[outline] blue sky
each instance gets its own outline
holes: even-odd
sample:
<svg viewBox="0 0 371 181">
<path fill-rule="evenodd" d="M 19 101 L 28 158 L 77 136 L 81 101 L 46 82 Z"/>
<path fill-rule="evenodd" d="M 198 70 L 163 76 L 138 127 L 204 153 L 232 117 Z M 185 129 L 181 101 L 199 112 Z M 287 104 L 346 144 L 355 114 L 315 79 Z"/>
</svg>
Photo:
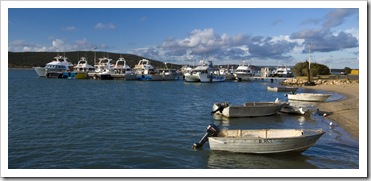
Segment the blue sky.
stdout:
<svg viewBox="0 0 371 181">
<path fill-rule="evenodd" d="M 308 45 L 311 44 L 311 61 L 325 64 L 332 68 L 359 68 L 359 10 L 355 8 L 346 9 L 332 8 L 169 8 L 165 9 L 155 8 L 33 8 L 8 8 L 8 51 L 22 52 L 27 51 L 59 51 L 57 52 L 91 50 L 95 47 L 100 51 L 120 53 L 130 53 L 165 62 L 184 64 L 202 59 L 208 59 L 213 60 L 215 64 L 238 64 L 245 61 L 255 65 L 277 65 L 284 64 L 293 66 L 298 62 L 302 62 L 308 59 Z"/>
</svg>

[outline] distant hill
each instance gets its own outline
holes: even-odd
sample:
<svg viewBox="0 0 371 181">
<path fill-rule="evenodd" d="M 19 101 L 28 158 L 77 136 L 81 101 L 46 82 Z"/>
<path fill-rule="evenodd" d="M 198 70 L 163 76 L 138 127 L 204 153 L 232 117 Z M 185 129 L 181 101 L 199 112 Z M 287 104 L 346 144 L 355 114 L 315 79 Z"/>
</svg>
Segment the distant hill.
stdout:
<svg viewBox="0 0 371 181">
<path fill-rule="evenodd" d="M 98 59 L 104 56 L 111 58 L 115 62 L 121 57 L 125 58 L 126 62 L 130 67 L 134 67 L 140 60 L 145 58 L 140 56 L 129 54 L 122 54 L 102 52 L 86 51 L 76 51 L 72 52 L 66 52 L 62 53 L 54 52 L 8 52 L 8 68 L 30 68 L 38 66 L 45 66 L 49 62 L 53 61 L 55 56 L 59 55 L 66 56 L 72 64 L 77 64 L 81 57 L 86 57 L 89 64 L 94 65 L 94 53 L 97 59 L 96 63 L 98 63 Z M 151 60 L 151 64 L 155 67 L 159 69 L 165 67 L 165 63 L 147 58 L 145 59 Z M 178 69 L 182 67 L 182 65 L 173 64 L 171 63 L 167 63 L 167 67 L 170 68 Z"/>
</svg>

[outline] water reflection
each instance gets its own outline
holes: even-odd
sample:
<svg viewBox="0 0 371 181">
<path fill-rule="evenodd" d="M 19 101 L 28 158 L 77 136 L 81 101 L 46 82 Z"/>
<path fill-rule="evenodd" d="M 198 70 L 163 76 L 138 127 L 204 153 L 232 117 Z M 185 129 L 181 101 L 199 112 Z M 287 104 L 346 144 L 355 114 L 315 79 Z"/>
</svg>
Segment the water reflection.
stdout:
<svg viewBox="0 0 371 181">
<path fill-rule="evenodd" d="M 276 155 L 261 155 L 253 154 L 235 153 L 220 151 L 210 151 L 208 162 L 208 168 L 217 168 L 230 169 L 234 168 L 251 169 L 312 169 L 319 168 L 314 165 L 310 163 L 310 157 L 301 154 L 287 155 L 282 154 Z"/>
<path fill-rule="evenodd" d="M 279 114 L 275 114 L 277 115 L 259 117 L 255 117 L 237 118 L 228 118 L 218 115 L 213 115 L 214 123 L 215 124 L 222 128 L 228 128 L 232 129 L 236 128 L 241 129 L 266 129 L 273 128 L 282 127 L 282 123 L 284 122 L 285 118 L 286 117 Z"/>
<path fill-rule="evenodd" d="M 298 115 L 279 113 L 277 115 L 261 117 L 243 118 L 227 118 L 220 115 L 213 115 L 213 124 L 217 125 L 221 128 L 234 129 L 232 128 L 243 129 L 273 129 L 290 128 L 297 129 L 309 127 L 316 126 L 317 122 L 312 116 L 311 114 L 302 115 Z"/>
</svg>

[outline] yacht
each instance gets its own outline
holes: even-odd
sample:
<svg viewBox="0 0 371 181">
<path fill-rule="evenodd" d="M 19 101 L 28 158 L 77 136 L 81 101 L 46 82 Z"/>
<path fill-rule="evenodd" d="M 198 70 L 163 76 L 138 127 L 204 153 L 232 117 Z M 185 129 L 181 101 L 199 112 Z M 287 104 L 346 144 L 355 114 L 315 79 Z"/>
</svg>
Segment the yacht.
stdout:
<svg viewBox="0 0 371 181">
<path fill-rule="evenodd" d="M 138 63 L 133 69 L 135 73 L 131 75 L 127 75 L 126 81 L 127 80 L 163 80 L 163 76 L 159 74 L 159 71 L 151 65 L 149 60 L 145 59 L 143 59 L 138 62 Z"/>
<path fill-rule="evenodd" d="M 126 60 L 123 58 L 119 58 L 116 62 L 115 66 L 113 68 L 114 74 L 130 74 L 131 72 L 131 68 L 126 64 Z"/>
<path fill-rule="evenodd" d="M 122 57 L 120 57 L 116 62 L 114 67 L 108 72 L 112 75 L 111 76 L 117 79 L 124 79 L 126 75 L 131 74 L 132 74 L 132 71 L 130 67 L 126 64 L 126 60 Z"/>
<path fill-rule="evenodd" d="M 201 60 L 199 64 L 200 65 L 195 68 L 191 70 L 193 71 L 184 73 L 186 83 L 187 82 L 221 82 L 226 80 L 226 75 L 221 74 L 219 69 L 218 68 L 214 68 L 212 61 L 209 61 Z"/>
<path fill-rule="evenodd" d="M 72 76 L 71 73 L 73 70 L 73 64 L 70 62 L 69 62 L 67 57 L 63 56 L 57 56 L 53 58 L 55 59 L 55 60 L 46 64 L 45 69 L 45 76 L 48 78 L 67 78 L 67 75 L 66 77 L 65 73 L 69 74 L 68 77 Z"/>
<path fill-rule="evenodd" d="M 291 68 L 284 65 L 280 65 L 276 68 L 277 69 L 273 71 L 272 74 L 273 77 L 277 76 L 278 77 L 293 77 L 293 72 L 292 74 Z"/>
<path fill-rule="evenodd" d="M 104 58 L 99 58 L 99 61 L 97 65 L 94 65 L 95 70 L 95 74 L 93 76 L 94 79 L 99 79 L 103 80 L 108 79 L 113 79 L 113 77 L 111 75 L 110 71 L 113 69 L 114 65 L 110 62 L 113 60 L 106 57 L 102 57 Z"/>
<path fill-rule="evenodd" d="M 161 69 L 158 70 L 158 74 L 162 76 L 164 78 L 161 80 L 179 80 L 180 78 L 180 74 L 182 73 L 180 73 L 175 69 L 170 69 L 167 67 L 167 63 L 163 63 L 165 64 L 165 68 Z"/>
<path fill-rule="evenodd" d="M 226 80 L 234 80 L 236 79 L 233 73 L 234 73 L 233 67 L 230 69 L 228 65 L 227 68 L 222 68 L 221 66 L 220 70 L 220 74 L 224 75 L 226 76 Z"/>
<path fill-rule="evenodd" d="M 70 62 L 68 62 L 68 58 L 63 56 L 56 56 L 55 58 L 54 56 L 54 61 L 47 63 L 45 67 L 34 67 L 34 69 L 38 76 L 42 77 L 55 78 L 64 78 L 63 76 L 63 72 L 72 71 L 73 69 L 73 64 Z"/>
<path fill-rule="evenodd" d="M 250 64 L 246 65 L 245 66 L 245 61 L 243 61 L 243 63 L 237 67 L 238 68 L 234 71 L 233 75 L 236 77 L 234 78 L 240 81 L 241 80 L 247 80 L 255 75 L 255 73 L 253 67 L 254 66 L 248 65 Z"/>
<path fill-rule="evenodd" d="M 81 57 L 77 64 L 74 68 L 75 73 L 76 71 L 75 79 L 84 79 L 88 78 L 89 72 L 90 74 L 95 72 L 95 67 L 89 64 L 88 63 L 85 57 Z"/>
</svg>

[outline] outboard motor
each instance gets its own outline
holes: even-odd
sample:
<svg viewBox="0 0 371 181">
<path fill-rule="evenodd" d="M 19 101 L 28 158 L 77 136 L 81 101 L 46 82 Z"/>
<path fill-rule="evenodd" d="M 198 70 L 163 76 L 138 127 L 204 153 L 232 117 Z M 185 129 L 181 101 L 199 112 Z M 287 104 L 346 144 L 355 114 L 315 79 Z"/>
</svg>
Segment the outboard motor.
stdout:
<svg viewBox="0 0 371 181">
<path fill-rule="evenodd" d="M 227 103 L 220 103 L 222 104 L 217 104 L 218 108 L 214 111 L 211 112 L 211 114 L 214 114 L 219 111 L 221 114 L 223 112 L 224 108 L 228 107 L 230 105 Z"/>
<path fill-rule="evenodd" d="M 207 132 L 205 134 L 198 143 L 194 143 L 193 145 L 193 149 L 201 148 L 208 139 L 209 136 L 215 137 L 220 131 L 220 127 L 219 129 L 216 125 L 212 124 L 209 124 L 206 130 Z"/>
</svg>

